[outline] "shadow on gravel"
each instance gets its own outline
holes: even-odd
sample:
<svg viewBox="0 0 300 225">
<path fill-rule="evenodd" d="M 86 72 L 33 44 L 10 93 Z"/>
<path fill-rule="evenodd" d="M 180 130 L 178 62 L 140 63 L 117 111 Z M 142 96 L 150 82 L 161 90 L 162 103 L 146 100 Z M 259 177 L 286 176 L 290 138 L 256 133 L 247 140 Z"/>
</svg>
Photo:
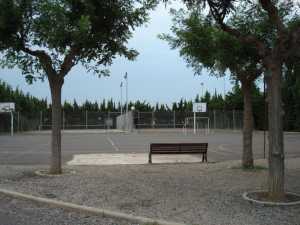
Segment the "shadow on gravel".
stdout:
<svg viewBox="0 0 300 225">
<path fill-rule="evenodd" d="M 34 171 L 25 171 L 17 174 L 13 174 L 1 176 L 1 180 L 4 179 L 7 181 L 17 182 L 26 180 L 31 179 L 29 180 L 36 179 L 49 179 L 49 177 L 43 177 L 36 175 Z"/>
</svg>

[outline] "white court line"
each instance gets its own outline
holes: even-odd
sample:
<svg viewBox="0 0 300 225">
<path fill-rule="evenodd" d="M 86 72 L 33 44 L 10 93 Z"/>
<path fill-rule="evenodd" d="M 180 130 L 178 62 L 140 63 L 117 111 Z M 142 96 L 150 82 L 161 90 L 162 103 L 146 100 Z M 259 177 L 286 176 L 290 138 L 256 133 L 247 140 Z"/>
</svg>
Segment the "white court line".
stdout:
<svg viewBox="0 0 300 225">
<path fill-rule="evenodd" d="M 108 136 L 106 137 L 107 139 L 113 147 L 115 150 L 115 151 L 119 151 L 119 149 L 115 144 L 112 139 Z"/>
<path fill-rule="evenodd" d="M 218 149 L 220 150 L 219 153 L 220 151 L 227 154 L 229 153 L 231 154 L 235 154 L 239 155 L 239 152 L 234 151 L 229 149 L 229 148 L 224 147 L 224 144 L 222 144 L 218 146 Z"/>
<path fill-rule="evenodd" d="M 228 153 L 216 150 L 212 149 L 208 149 L 208 153 L 211 152 L 216 153 L 222 155 L 228 155 Z"/>
<path fill-rule="evenodd" d="M 221 155 L 225 155 L 227 156 L 229 154 L 233 154 L 238 155 L 240 154 L 234 151 L 232 151 L 225 147 L 224 146 L 223 144 L 220 145 L 216 148 L 218 149 L 210 149 L 209 147 L 208 152 L 208 153 L 211 152 L 216 153 Z"/>
</svg>

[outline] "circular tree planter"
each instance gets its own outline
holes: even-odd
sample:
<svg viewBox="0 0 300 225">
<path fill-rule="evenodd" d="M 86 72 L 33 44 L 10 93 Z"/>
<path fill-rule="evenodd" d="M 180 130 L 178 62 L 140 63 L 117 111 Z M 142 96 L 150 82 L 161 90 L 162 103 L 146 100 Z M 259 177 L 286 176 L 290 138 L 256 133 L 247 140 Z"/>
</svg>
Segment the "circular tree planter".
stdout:
<svg viewBox="0 0 300 225">
<path fill-rule="evenodd" d="M 289 206 L 300 205 L 300 195 L 294 193 L 288 192 L 285 193 L 285 200 L 278 202 L 276 200 L 276 202 L 268 200 L 267 197 L 268 192 L 261 190 L 263 191 L 259 191 L 247 192 L 243 193 L 243 197 L 245 200 L 255 204 L 270 206 Z"/>
</svg>

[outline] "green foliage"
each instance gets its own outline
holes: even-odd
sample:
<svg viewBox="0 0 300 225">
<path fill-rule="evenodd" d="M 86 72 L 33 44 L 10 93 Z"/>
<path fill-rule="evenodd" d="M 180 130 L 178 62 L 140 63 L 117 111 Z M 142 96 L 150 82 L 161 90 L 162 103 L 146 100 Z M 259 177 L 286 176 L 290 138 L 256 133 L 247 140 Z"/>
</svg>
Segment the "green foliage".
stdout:
<svg viewBox="0 0 300 225">
<path fill-rule="evenodd" d="M 261 172 L 268 169 L 267 167 L 259 165 L 254 165 L 254 167 L 245 168 L 241 165 L 237 165 L 239 166 L 235 166 L 231 167 L 231 169 L 235 169 L 242 170 L 246 172 Z"/>
<path fill-rule="evenodd" d="M 179 48 L 181 56 L 186 60 L 187 64 L 193 68 L 196 74 L 201 74 L 202 69 L 203 67 L 209 70 L 213 76 L 223 76 L 228 68 L 230 71 L 233 79 L 237 79 L 245 75 L 240 72 L 249 71 L 252 73 L 259 73 L 257 69 L 260 62 L 258 55 L 253 47 L 243 45 L 235 38 L 219 29 L 216 25 L 202 16 L 199 12 L 194 10 L 189 13 L 181 9 L 178 11 L 172 10 L 173 18 L 173 25 L 171 29 L 174 35 L 174 36 L 164 34 L 159 36 L 160 38 L 167 41 L 170 45 L 172 49 Z"/>
<path fill-rule="evenodd" d="M 19 28 L 19 25 L 21 21 L 20 14 L 18 13 L 20 13 L 16 6 L 15 6 L 13 1 L 9 0 L 1 0 L 0 3 L 0 14 L 0 50 L 2 50 L 14 44 L 15 35 Z"/>
<path fill-rule="evenodd" d="M 146 223 L 143 225 L 159 225 L 159 223 L 155 222 L 151 223 Z"/>
<path fill-rule="evenodd" d="M 286 66 L 283 77 L 283 86 L 282 93 L 283 91 L 284 115 L 284 121 L 286 125 L 286 129 L 291 130 L 295 130 L 299 131 L 300 129 L 300 119 L 298 115 L 300 114 L 300 101 L 299 103 L 300 95 L 300 59 L 298 58 L 294 58 L 293 60 L 289 60 Z"/>
<path fill-rule="evenodd" d="M 300 115 L 300 104 L 298 100 L 300 99 L 300 78 L 299 80 L 300 68 L 298 62 L 292 63 L 286 69 L 283 81 L 283 99 L 285 115 L 284 118 L 285 119 L 284 124 L 285 130 L 300 130 L 300 118 L 296 115 Z M 34 116 L 38 119 L 40 111 L 50 111 L 51 105 L 48 104 L 46 99 L 39 99 L 23 92 L 19 89 L 14 89 L 3 81 L 0 81 L 0 102 L 16 102 L 16 111 L 20 112 L 25 116 L 30 117 Z M 196 96 L 199 102 L 207 102 L 209 110 L 243 110 L 243 98 L 240 85 L 236 83 L 232 90 L 226 94 L 225 99 L 215 91 L 214 93 L 205 92 L 201 98 Z M 62 107 L 66 113 L 74 113 L 83 112 L 86 110 L 93 112 L 112 112 L 121 111 L 120 103 L 116 103 L 111 99 L 109 100 L 103 100 L 102 103 L 86 101 L 82 104 L 78 104 L 75 100 L 72 103 L 65 101 Z M 191 112 L 193 101 L 181 99 L 179 102 L 173 102 L 171 106 L 157 103 L 155 107 L 145 101 L 141 101 L 129 102 L 129 107 L 134 106 L 136 111 L 145 112 L 168 112 L 172 111 L 181 112 Z M 254 112 L 255 129 L 264 129 L 264 97 L 258 87 L 254 86 L 252 90 L 252 97 Z M 123 111 L 125 111 L 125 105 L 123 105 Z"/>
<path fill-rule="evenodd" d="M 254 84 L 251 91 L 252 95 L 253 112 L 254 122 L 254 127 L 257 129 L 261 130 L 265 128 L 265 117 L 264 119 L 265 113 L 265 105 L 264 96 L 263 94 L 255 84 Z M 227 93 L 225 100 L 225 108 L 229 110 L 235 109 L 236 110 L 243 110 L 244 106 L 243 96 L 242 91 L 240 86 L 237 82 L 233 87 L 232 91 Z"/>
<path fill-rule="evenodd" d="M 44 99 L 41 100 L 28 94 L 25 94 L 20 90 L 18 88 L 15 90 L 10 86 L 4 82 L 0 80 L 0 102 L 15 102 L 16 107 L 16 111 L 22 112 L 22 114 L 29 116 L 35 115 L 41 111 L 47 109 L 48 105 L 47 106 L 47 101 L 48 100 Z"/>
<path fill-rule="evenodd" d="M 206 9 L 207 4 L 208 5 L 212 8 L 219 13 L 219 15 L 223 18 L 234 9 L 234 6 L 236 2 L 239 2 L 236 0 L 182 0 L 183 4 L 184 2 L 188 8 L 193 9 L 197 8 L 200 9 Z M 169 2 L 171 1 L 169 0 L 161 0 L 166 3 Z"/>
<path fill-rule="evenodd" d="M 243 96 L 242 91 L 238 83 L 236 81 L 236 83 L 233 87 L 231 92 L 229 92 L 226 96 L 225 103 L 226 101 L 226 107 L 234 109 L 243 109 L 244 104 L 243 100 Z"/>
<path fill-rule="evenodd" d="M 63 76 L 67 74 L 73 65 L 80 63 L 88 70 L 100 75 L 108 75 L 108 70 L 101 68 L 111 64 L 113 59 L 117 56 L 123 56 L 130 60 L 134 60 L 138 53 L 133 49 L 126 48 L 127 41 L 131 38 L 134 29 L 148 20 L 148 11 L 156 6 L 156 1 L 152 0 L 116 0 L 102 1 L 88 0 L 84 1 L 80 0 L 45 0 L 41 1 L 37 0 L 0 0 L 0 49 L 4 55 L 1 61 L 1 65 L 11 67 L 17 66 L 22 70 L 28 81 L 32 81 L 37 78 L 43 78 L 46 73 L 55 73 Z M 50 61 L 51 70 L 47 64 Z"/>
</svg>

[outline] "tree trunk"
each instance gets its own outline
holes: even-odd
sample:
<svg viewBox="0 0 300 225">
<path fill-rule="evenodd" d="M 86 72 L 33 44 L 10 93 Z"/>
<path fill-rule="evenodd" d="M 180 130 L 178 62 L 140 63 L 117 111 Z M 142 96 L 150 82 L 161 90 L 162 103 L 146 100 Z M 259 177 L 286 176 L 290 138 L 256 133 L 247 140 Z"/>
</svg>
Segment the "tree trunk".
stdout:
<svg viewBox="0 0 300 225">
<path fill-rule="evenodd" d="M 269 179 L 268 183 L 269 189 L 269 195 L 270 199 L 275 200 L 281 200 L 284 196 L 284 157 L 283 134 L 283 122 L 282 99 L 281 81 L 282 77 L 282 64 L 279 62 L 274 62 L 269 68 L 271 76 L 268 80 L 268 84 L 269 118 Z"/>
<path fill-rule="evenodd" d="M 244 100 L 243 122 L 243 146 L 242 167 L 245 168 L 252 168 L 254 167 L 253 156 L 252 141 L 253 127 L 253 120 L 252 99 L 251 93 L 252 89 L 252 82 L 250 81 L 242 81 L 242 88 Z"/>
<path fill-rule="evenodd" d="M 51 91 L 52 103 L 52 134 L 51 147 L 51 151 L 52 155 L 51 156 L 50 173 L 53 174 L 61 174 L 62 172 L 61 159 L 61 126 L 62 122 L 61 107 L 61 92 L 63 83 L 63 79 L 59 78 L 49 78 L 49 82 Z"/>
</svg>

